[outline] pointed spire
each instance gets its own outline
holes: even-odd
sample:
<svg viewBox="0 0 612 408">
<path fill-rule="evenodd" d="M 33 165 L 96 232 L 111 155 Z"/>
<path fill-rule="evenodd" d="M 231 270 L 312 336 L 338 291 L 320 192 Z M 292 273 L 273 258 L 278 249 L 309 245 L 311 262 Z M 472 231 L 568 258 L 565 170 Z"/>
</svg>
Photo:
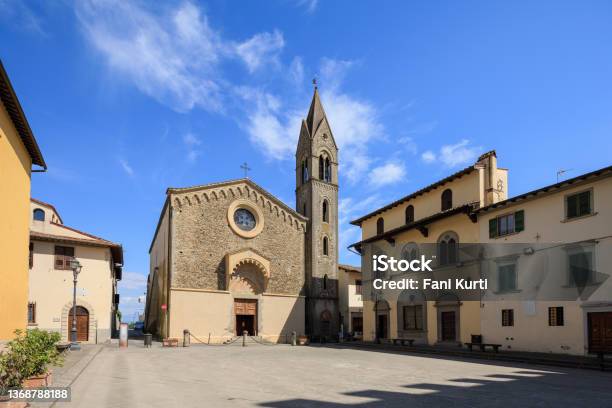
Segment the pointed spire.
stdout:
<svg viewBox="0 0 612 408">
<path fill-rule="evenodd" d="M 326 115 L 319 97 L 318 88 L 315 81 L 312 82 L 315 84 L 314 91 L 312 100 L 306 122 L 309 132 L 312 137 L 322 120 Z"/>
</svg>

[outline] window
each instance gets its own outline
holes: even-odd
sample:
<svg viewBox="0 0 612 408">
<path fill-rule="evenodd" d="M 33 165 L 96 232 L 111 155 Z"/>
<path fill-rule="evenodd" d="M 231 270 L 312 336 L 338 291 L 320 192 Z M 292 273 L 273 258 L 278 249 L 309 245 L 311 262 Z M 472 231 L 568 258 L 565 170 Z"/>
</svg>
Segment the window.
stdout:
<svg viewBox="0 0 612 408">
<path fill-rule="evenodd" d="M 33 220 L 38 221 L 44 221 L 45 219 L 45 212 L 41 209 L 35 209 L 33 212 Z"/>
<path fill-rule="evenodd" d="M 329 222 L 328 208 L 328 204 L 327 200 L 324 200 L 322 206 L 322 221 L 325 222 Z"/>
<path fill-rule="evenodd" d="M 401 255 L 401 259 L 408 261 L 411 261 L 419 258 L 419 245 L 414 242 L 410 242 L 405 245 L 402 250 Z"/>
<path fill-rule="evenodd" d="M 319 178 L 320 180 L 324 180 L 325 176 L 324 175 L 324 158 L 322 154 L 320 157 L 319 155 Z"/>
<path fill-rule="evenodd" d="M 328 278 L 327 273 L 325 276 L 324 274 L 323 283 L 323 289 L 326 290 L 327 290 L 328 282 Z"/>
<path fill-rule="evenodd" d="M 305 216 L 307 216 L 307 213 L 306 204 L 303 204 L 303 213 L 301 213 Z"/>
<path fill-rule="evenodd" d="M 31 269 L 33 266 L 33 260 L 34 248 L 34 244 L 31 242 L 30 241 L 29 248 L 29 268 Z"/>
<path fill-rule="evenodd" d="M 489 220 L 489 237 L 494 238 L 520 232 L 524 230 L 524 211 L 520 210 L 512 213 L 493 218 Z"/>
<path fill-rule="evenodd" d="M 404 306 L 403 308 L 404 326 L 404 330 L 423 330 L 423 305 L 412 305 L 410 306 Z"/>
<path fill-rule="evenodd" d="M 74 257 L 74 247 L 55 246 L 55 270 L 70 270 L 71 268 L 70 262 Z"/>
<path fill-rule="evenodd" d="M 327 182 L 331 182 L 332 178 L 331 173 L 331 166 L 329 158 L 326 158 L 325 161 L 325 181 Z"/>
<path fill-rule="evenodd" d="M 438 261 L 440 266 L 456 264 L 459 260 L 458 253 L 458 236 L 453 232 L 449 232 L 442 235 L 438 242 Z"/>
<path fill-rule="evenodd" d="M 307 160 L 303 160 L 305 161 L 302 161 L 301 169 L 302 175 L 302 184 L 306 183 L 307 182 L 309 178 L 308 169 L 308 164 Z"/>
<path fill-rule="evenodd" d="M 570 219 L 592 214 L 592 190 L 586 191 L 566 196 L 566 219 Z"/>
<path fill-rule="evenodd" d="M 377 235 L 383 234 L 384 232 L 384 220 L 381 216 L 377 221 Z"/>
<path fill-rule="evenodd" d="M 325 237 L 323 239 L 323 255 L 328 255 L 328 239 L 329 238 Z"/>
<path fill-rule="evenodd" d="M 549 307 L 548 310 L 548 314 L 549 326 L 564 326 L 564 313 L 563 307 Z"/>
<path fill-rule="evenodd" d="M 516 279 L 516 264 L 510 263 L 511 264 L 498 265 L 498 284 L 499 282 L 498 291 L 503 292 L 515 291 L 517 288 Z"/>
<path fill-rule="evenodd" d="M 502 326 L 514 326 L 514 310 L 512 309 L 503 309 L 502 312 Z"/>
<path fill-rule="evenodd" d="M 447 189 L 442 193 L 441 198 L 441 211 L 445 211 L 450 209 L 453 207 L 452 198 L 452 191 L 449 189 Z"/>
<path fill-rule="evenodd" d="M 362 281 L 360 280 L 356 280 L 355 283 L 355 294 L 360 295 L 362 294 Z"/>
<path fill-rule="evenodd" d="M 572 286 L 583 286 L 593 282 L 593 252 L 581 249 L 568 253 L 569 275 L 569 284 Z"/>
<path fill-rule="evenodd" d="M 414 222 L 414 208 L 412 205 L 408 205 L 406 208 L 405 213 L 405 223 L 408 224 Z"/>
<path fill-rule="evenodd" d="M 34 302 L 29 302 L 28 305 L 28 324 L 35 324 L 36 322 L 36 303 Z"/>
</svg>

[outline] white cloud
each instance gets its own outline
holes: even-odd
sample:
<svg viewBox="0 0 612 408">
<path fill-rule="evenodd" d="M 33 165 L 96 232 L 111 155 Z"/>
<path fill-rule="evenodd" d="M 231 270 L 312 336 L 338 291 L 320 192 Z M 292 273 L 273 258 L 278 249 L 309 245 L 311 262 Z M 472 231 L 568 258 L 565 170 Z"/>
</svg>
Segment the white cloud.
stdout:
<svg viewBox="0 0 612 408">
<path fill-rule="evenodd" d="M 297 0 L 296 2 L 298 6 L 305 7 L 307 12 L 309 13 L 313 13 L 316 9 L 318 5 L 318 0 Z"/>
<path fill-rule="evenodd" d="M 404 149 L 408 152 L 412 154 L 417 154 L 417 150 L 418 151 L 416 142 L 410 137 L 406 136 L 399 139 L 398 140 L 399 144 L 403 146 Z"/>
<path fill-rule="evenodd" d="M 457 143 L 450 145 L 443 145 L 437 155 L 431 151 L 427 151 L 422 154 L 422 160 L 427 163 L 432 163 L 438 161 L 442 163 L 445 166 L 450 168 L 474 162 L 482 148 L 479 146 L 470 146 L 470 140 L 464 139 Z"/>
<path fill-rule="evenodd" d="M 294 57 L 289 68 L 290 77 L 296 86 L 301 86 L 303 82 L 304 78 L 304 68 L 303 63 L 301 57 Z"/>
<path fill-rule="evenodd" d="M 403 180 L 406 174 L 406 171 L 403 163 L 389 162 L 385 164 L 374 168 L 370 171 L 368 178 L 370 184 L 376 187 L 379 187 L 395 183 Z"/>
<path fill-rule="evenodd" d="M 134 171 L 133 169 L 128 162 L 128 161 L 122 158 L 119 158 L 118 161 L 120 165 L 123 170 L 128 176 L 133 177 L 134 175 Z"/>
<path fill-rule="evenodd" d="M 190 162 L 195 162 L 200 155 L 202 151 L 198 148 L 201 144 L 200 139 L 195 135 L 190 132 L 183 135 L 183 142 L 187 149 L 187 160 Z"/>
<path fill-rule="evenodd" d="M 284 39 L 282 33 L 276 30 L 271 33 L 259 33 L 242 43 L 236 45 L 236 53 L 244 62 L 251 73 L 256 71 L 264 65 L 274 64 L 277 68 L 280 64 L 278 60 L 278 55 L 284 46 Z"/>
<path fill-rule="evenodd" d="M 422 160 L 426 163 L 432 163 L 436 160 L 436 156 L 434 152 L 430 150 L 426 150 L 428 151 L 423 152 L 421 156 Z"/>
<path fill-rule="evenodd" d="M 147 280 L 146 276 L 140 273 L 134 272 L 123 272 L 121 281 L 119 283 L 121 290 L 132 290 L 142 292 L 146 291 Z M 120 300 L 123 302 L 123 299 Z"/>
</svg>

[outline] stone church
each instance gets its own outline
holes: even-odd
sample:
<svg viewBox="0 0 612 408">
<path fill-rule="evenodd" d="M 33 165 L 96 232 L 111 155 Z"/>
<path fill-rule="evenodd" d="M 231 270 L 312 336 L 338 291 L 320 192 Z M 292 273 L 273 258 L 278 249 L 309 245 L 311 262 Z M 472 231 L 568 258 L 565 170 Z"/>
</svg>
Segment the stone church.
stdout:
<svg viewBox="0 0 612 408">
<path fill-rule="evenodd" d="M 188 329 L 198 341 L 220 343 L 246 332 L 272 342 L 285 342 L 294 332 L 307 335 L 313 340 L 337 337 L 340 327 L 338 297 L 338 149 L 316 88 L 307 117 L 302 123 L 296 153 L 296 210 L 291 208 L 248 178 L 182 188 L 169 188 L 149 252 L 150 258 L 145 323 L 146 330 L 161 337 L 181 337 L 184 329 Z"/>
</svg>

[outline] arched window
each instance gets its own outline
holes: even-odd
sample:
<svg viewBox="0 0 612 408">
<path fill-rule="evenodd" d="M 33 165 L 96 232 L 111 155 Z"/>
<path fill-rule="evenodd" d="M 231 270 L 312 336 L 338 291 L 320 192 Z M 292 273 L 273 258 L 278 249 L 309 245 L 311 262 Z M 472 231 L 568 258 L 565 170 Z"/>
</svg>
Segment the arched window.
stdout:
<svg viewBox="0 0 612 408">
<path fill-rule="evenodd" d="M 33 212 L 33 220 L 38 221 L 44 221 L 45 219 L 45 212 L 41 209 L 35 209 Z"/>
<path fill-rule="evenodd" d="M 414 222 L 414 208 L 412 205 L 408 205 L 406 208 L 405 213 L 405 223 L 408 224 Z"/>
<path fill-rule="evenodd" d="M 438 260 L 440 266 L 456 264 L 459 260 L 458 253 L 458 244 L 459 240 L 457 234 L 453 232 L 447 232 L 440 237 L 438 241 Z"/>
<path fill-rule="evenodd" d="M 325 181 L 327 182 L 331 182 L 332 178 L 331 171 L 331 166 L 329 158 L 325 158 L 325 172 L 324 170 L 325 177 Z"/>
<path fill-rule="evenodd" d="M 303 213 L 301 213 L 305 216 L 307 216 L 306 209 L 306 204 L 303 204 Z"/>
<path fill-rule="evenodd" d="M 323 255 L 328 255 L 329 249 L 328 239 L 329 238 L 325 237 L 323 239 Z"/>
<path fill-rule="evenodd" d="M 324 159 L 323 155 L 320 155 L 319 158 L 319 178 L 320 180 L 324 180 Z"/>
<path fill-rule="evenodd" d="M 327 203 L 327 200 L 324 200 L 322 206 L 322 221 L 325 222 L 329 222 L 328 201 Z"/>
<path fill-rule="evenodd" d="M 303 184 L 307 182 L 309 177 L 308 170 L 308 164 L 307 160 L 304 160 L 302 163 L 302 182 Z"/>
<path fill-rule="evenodd" d="M 381 216 L 377 221 L 377 235 L 383 234 L 384 232 L 384 220 Z"/>
<path fill-rule="evenodd" d="M 326 290 L 327 290 L 328 282 L 328 278 L 327 273 L 325 276 L 324 274 L 323 283 L 323 289 Z"/>
<path fill-rule="evenodd" d="M 453 207 L 452 198 L 452 192 L 450 189 L 446 189 L 442 194 L 441 199 L 441 211 L 445 211 L 450 209 Z"/>
<path fill-rule="evenodd" d="M 419 245 L 414 242 L 410 242 L 403 247 L 401 254 L 401 258 L 407 261 L 411 261 L 419 258 L 420 251 L 419 250 Z"/>
</svg>

